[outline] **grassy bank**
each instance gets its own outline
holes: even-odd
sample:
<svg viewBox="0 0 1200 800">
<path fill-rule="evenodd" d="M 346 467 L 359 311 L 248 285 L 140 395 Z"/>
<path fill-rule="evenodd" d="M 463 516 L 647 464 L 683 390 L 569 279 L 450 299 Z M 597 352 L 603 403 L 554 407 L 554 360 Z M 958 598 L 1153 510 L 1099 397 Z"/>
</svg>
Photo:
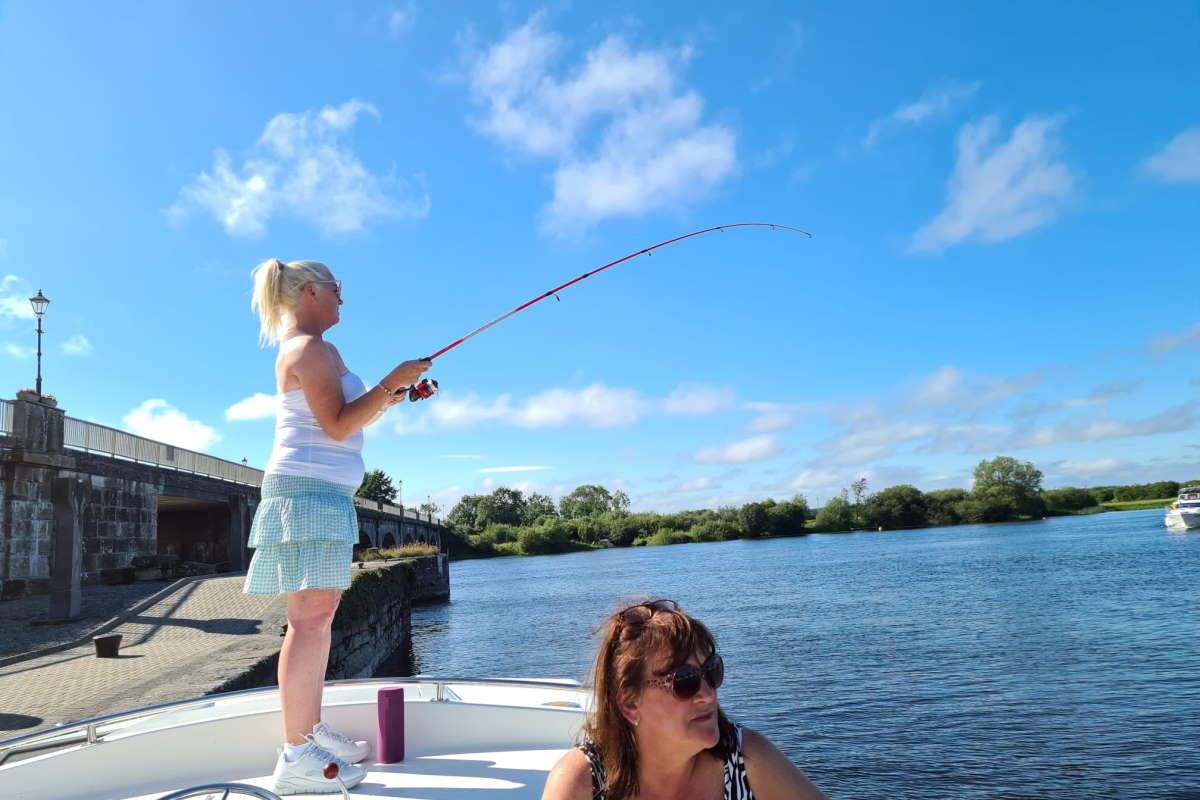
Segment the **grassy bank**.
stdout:
<svg viewBox="0 0 1200 800">
<path fill-rule="evenodd" d="M 1110 501 L 1102 504 L 1105 509 L 1111 511 L 1127 511 L 1165 508 L 1169 506 L 1174 502 L 1176 498 L 1171 497 L 1167 498 L 1129 501 L 1123 502 Z"/>
</svg>

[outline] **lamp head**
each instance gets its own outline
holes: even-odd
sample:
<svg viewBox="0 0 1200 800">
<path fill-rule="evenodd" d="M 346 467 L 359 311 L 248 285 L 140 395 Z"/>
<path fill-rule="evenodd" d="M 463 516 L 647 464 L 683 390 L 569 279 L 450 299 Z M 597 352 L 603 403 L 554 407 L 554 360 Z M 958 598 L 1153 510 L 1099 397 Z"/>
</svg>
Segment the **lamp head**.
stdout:
<svg viewBox="0 0 1200 800">
<path fill-rule="evenodd" d="M 36 316 L 41 317 L 45 312 L 50 300 L 43 295 L 39 288 L 38 294 L 30 300 L 34 312 Z"/>
</svg>

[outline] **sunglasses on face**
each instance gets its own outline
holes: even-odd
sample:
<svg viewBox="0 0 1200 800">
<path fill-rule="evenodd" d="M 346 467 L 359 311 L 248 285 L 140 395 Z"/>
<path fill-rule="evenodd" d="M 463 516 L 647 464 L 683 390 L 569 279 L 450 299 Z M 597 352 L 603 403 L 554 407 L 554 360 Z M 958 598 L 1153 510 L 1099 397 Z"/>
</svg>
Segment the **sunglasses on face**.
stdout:
<svg viewBox="0 0 1200 800">
<path fill-rule="evenodd" d="M 714 651 L 700 668 L 687 664 L 676 666 L 660 679 L 648 679 L 644 683 L 672 691 L 679 700 L 686 700 L 692 698 L 700 691 L 702 679 L 706 681 L 715 692 L 723 683 L 724 666 L 722 657 Z"/>
<path fill-rule="evenodd" d="M 311 283 L 318 284 L 330 284 L 334 286 L 334 291 L 338 298 L 341 299 L 342 289 L 342 282 L 339 280 L 322 280 L 318 281 L 311 281 Z"/>
</svg>

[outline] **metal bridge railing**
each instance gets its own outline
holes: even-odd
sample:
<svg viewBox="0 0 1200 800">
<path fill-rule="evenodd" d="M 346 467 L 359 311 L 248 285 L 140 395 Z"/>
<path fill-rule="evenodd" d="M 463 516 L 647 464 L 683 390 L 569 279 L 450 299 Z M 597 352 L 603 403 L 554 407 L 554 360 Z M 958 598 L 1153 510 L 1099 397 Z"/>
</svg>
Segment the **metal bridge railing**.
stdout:
<svg viewBox="0 0 1200 800">
<path fill-rule="evenodd" d="M 261 486 L 264 472 L 251 467 L 138 436 L 113 428 L 65 416 L 64 423 L 64 446 L 126 458 L 139 462 L 172 468 L 252 486 Z"/>
<path fill-rule="evenodd" d="M 138 462 L 171 468 L 251 486 L 261 486 L 264 474 L 262 470 L 131 434 L 125 431 L 71 417 L 64 417 L 64 443 L 66 447 L 125 458 Z M 380 503 L 355 497 L 356 505 L 365 509 L 371 509 L 417 522 L 440 524 L 439 520 L 431 514 L 386 503 Z M 0 399 L 0 434 L 11 433 L 14 425 L 14 402 Z"/>
</svg>

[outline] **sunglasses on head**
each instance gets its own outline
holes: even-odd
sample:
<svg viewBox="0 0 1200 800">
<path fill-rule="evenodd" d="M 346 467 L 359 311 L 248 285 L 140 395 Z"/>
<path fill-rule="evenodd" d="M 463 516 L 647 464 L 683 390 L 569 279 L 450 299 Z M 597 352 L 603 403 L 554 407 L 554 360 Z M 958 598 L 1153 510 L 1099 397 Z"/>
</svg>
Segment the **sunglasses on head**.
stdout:
<svg viewBox="0 0 1200 800">
<path fill-rule="evenodd" d="M 689 663 L 677 666 L 670 670 L 663 678 L 646 680 L 645 685 L 653 685 L 673 692 L 678 699 L 685 700 L 692 698 L 700 691 L 702 680 L 706 680 L 715 692 L 723 683 L 724 666 L 722 657 L 714 651 L 699 669 Z"/>
</svg>

